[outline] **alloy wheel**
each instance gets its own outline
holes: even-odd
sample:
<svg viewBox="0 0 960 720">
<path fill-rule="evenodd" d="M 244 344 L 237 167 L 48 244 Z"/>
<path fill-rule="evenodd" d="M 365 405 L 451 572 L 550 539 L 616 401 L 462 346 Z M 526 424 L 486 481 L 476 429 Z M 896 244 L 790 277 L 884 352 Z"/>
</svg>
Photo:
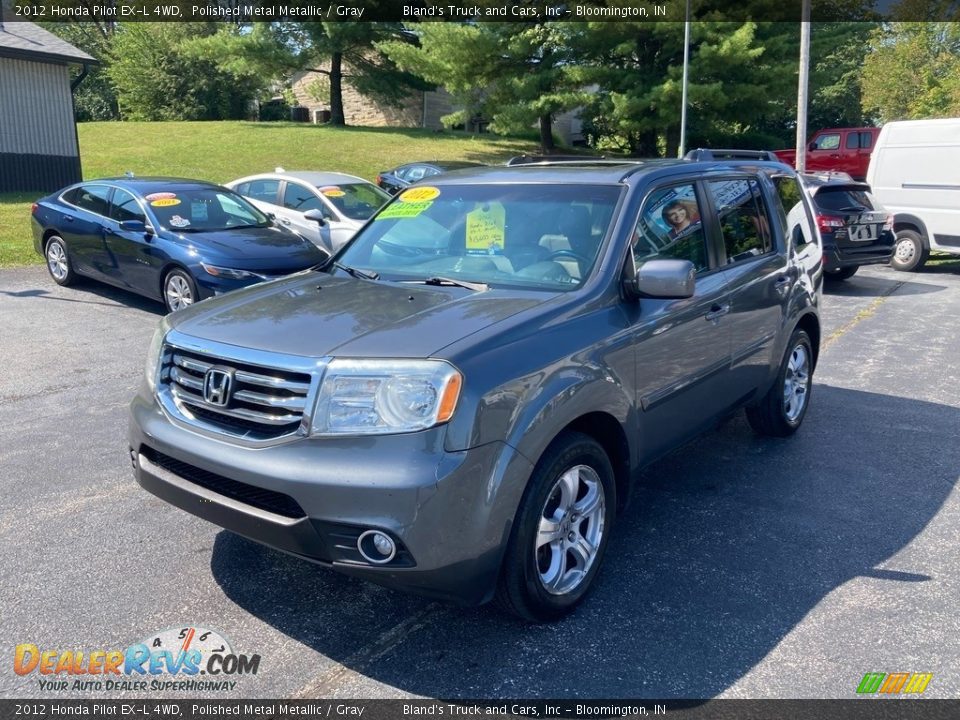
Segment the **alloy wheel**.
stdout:
<svg viewBox="0 0 960 720">
<path fill-rule="evenodd" d="M 805 344 L 798 344 L 794 348 L 790 356 L 785 373 L 783 385 L 783 410 L 785 416 L 790 423 L 796 422 L 803 412 L 807 399 L 810 376 L 810 360 Z"/>
</svg>

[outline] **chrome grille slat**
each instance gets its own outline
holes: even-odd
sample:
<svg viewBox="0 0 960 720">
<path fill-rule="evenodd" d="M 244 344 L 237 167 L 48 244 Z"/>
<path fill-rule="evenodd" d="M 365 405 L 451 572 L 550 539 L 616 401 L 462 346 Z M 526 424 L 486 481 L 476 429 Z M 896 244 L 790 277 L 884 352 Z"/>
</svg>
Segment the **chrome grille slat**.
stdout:
<svg viewBox="0 0 960 720">
<path fill-rule="evenodd" d="M 244 371 L 237 371 L 235 376 L 238 381 L 251 384 L 261 385 L 273 388 L 279 388 L 298 392 L 307 393 L 309 389 L 309 384 L 293 382 L 274 377 L 256 374 Z"/>
<path fill-rule="evenodd" d="M 260 405 L 304 411 L 305 402 L 303 398 L 295 396 L 287 397 L 279 397 L 246 390 L 241 390 L 234 393 L 234 398 L 237 400 Z"/>
<path fill-rule="evenodd" d="M 309 419 L 306 415 L 312 396 L 311 391 L 318 372 L 300 364 L 295 365 L 296 369 L 278 366 L 285 358 L 278 355 L 276 367 L 224 357 L 217 357 L 210 353 L 168 344 L 162 353 L 158 387 L 158 395 L 168 411 L 182 421 L 204 430 L 258 443 L 276 441 L 297 433 Z M 207 402 L 204 396 L 206 373 L 214 369 L 232 376 L 226 405 Z"/>
</svg>

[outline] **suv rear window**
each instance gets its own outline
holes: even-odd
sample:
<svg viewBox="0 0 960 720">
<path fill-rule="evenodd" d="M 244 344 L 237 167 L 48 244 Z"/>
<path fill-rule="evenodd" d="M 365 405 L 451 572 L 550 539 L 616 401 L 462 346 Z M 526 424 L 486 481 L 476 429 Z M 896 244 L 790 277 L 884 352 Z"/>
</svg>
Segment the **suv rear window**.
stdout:
<svg viewBox="0 0 960 720">
<path fill-rule="evenodd" d="M 818 209 L 837 212 L 848 212 L 864 210 L 873 210 L 877 209 L 876 203 L 869 191 L 859 188 L 840 187 L 824 187 L 819 190 L 814 197 L 814 202 Z"/>
</svg>

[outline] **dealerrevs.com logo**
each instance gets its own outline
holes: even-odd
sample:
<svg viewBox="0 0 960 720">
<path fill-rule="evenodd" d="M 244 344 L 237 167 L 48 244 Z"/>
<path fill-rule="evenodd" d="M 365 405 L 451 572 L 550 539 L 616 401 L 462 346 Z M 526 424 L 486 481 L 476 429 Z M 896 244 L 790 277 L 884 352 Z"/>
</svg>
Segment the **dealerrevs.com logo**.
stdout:
<svg viewBox="0 0 960 720">
<path fill-rule="evenodd" d="M 39 689 L 53 691 L 200 691 L 233 691 L 238 683 L 236 676 L 257 675 L 261 658 L 259 654 L 236 653 L 226 638 L 217 631 L 196 627 L 184 627 L 166 630 L 152 635 L 122 650 L 117 649 L 107 650 L 43 649 L 32 643 L 17 644 L 14 654 L 14 672 L 22 677 L 37 673 Z"/>
<path fill-rule="evenodd" d="M 912 673 L 906 672 L 885 674 L 885 673 L 874 672 L 865 674 L 856 690 L 857 694 L 872 694 L 877 693 L 889 695 L 908 694 L 923 694 L 933 677 L 933 673 Z"/>
</svg>

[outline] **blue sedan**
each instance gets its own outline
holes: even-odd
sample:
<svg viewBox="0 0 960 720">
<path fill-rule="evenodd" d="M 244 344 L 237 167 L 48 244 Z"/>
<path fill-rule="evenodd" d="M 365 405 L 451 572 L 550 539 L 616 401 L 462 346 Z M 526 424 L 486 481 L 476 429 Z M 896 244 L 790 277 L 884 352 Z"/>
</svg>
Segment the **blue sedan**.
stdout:
<svg viewBox="0 0 960 720">
<path fill-rule="evenodd" d="M 311 267 L 324 261 L 328 256 L 306 239 L 282 227 L 242 197 L 223 187 L 200 181 L 163 178 L 112 178 L 81 183 L 37 201 L 31 209 L 35 251 L 43 255 L 54 282 L 68 286 L 79 274 L 163 301 L 170 312 L 215 295 Z"/>
</svg>

